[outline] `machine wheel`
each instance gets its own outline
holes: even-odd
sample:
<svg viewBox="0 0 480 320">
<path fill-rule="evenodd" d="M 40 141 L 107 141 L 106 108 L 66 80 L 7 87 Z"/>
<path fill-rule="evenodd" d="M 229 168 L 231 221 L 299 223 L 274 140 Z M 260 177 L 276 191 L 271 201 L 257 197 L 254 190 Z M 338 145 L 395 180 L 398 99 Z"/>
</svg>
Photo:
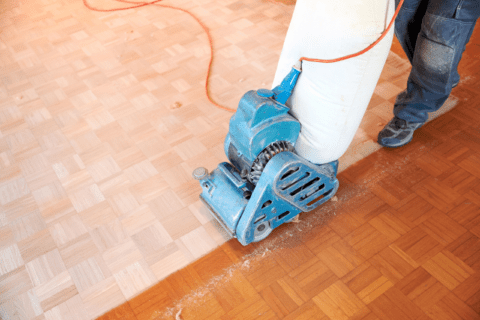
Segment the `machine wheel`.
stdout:
<svg viewBox="0 0 480 320">
<path fill-rule="evenodd" d="M 271 228 L 270 223 L 269 221 L 264 221 L 260 223 L 255 227 L 254 235 L 254 239 L 253 242 L 255 242 L 260 241 L 264 239 L 270 234 L 273 229 Z"/>
</svg>

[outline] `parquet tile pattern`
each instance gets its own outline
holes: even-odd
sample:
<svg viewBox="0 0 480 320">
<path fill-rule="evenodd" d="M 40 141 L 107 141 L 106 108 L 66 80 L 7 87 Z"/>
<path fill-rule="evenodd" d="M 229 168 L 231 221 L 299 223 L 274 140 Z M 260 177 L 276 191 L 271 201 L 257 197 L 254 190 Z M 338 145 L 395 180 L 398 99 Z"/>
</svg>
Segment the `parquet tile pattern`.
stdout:
<svg viewBox="0 0 480 320">
<path fill-rule="evenodd" d="M 231 240 L 117 308 L 102 316 L 98 320 L 129 319 L 351 319 L 480 319 L 480 135 L 479 131 L 480 109 L 478 86 L 480 43 L 480 33 L 477 27 L 459 70 L 467 79 L 453 92 L 460 99 L 456 108 L 427 124 L 416 133 L 413 143 L 399 149 L 381 149 L 354 164 L 339 174 L 341 185 L 337 201 L 331 201 L 309 214 L 302 214 L 300 222 L 282 226 L 263 242 L 244 247 L 235 240 Z M 402 54 L 398 43 L 394 43 L 392 51 Z"/>
<path fill-rule="evenodd" d="M 423 128 L 411 146 L 394 151 L 380 150 L 374 140 L 379 130 L 390 118 L 393 101 L 404 86 L 409 67 L 398 46 L 393 48 L 357 135 L 341 162 L 341 187 L 337 202 L 332 202 L 294 224 L 280 228 L 269 240 L 244 248 L 226 238 L 198 200 L 200 187 L 189 175 L 197 165 L 212 169 L 224 159 L 223 144 L 231 114 L 211 106 L 204 94 L 204 83 L 210 54 L 206 35 L 196 22 L 183 12 L 152 6 L 116 12 L 99 13 L 87 10 L 81 1 L 45 0 L 38 2 L 6 0 L 0 6 L 0 315 L 2 319 L 94 319 L 107 312 L 104 318 L 136 319 L 173 318 L 180 309 L 183 319 L 277 318 L 296 319 L 388 318 L 477 318 L 480 311 L 480 227 L 479 223 L 480 191 L 480 136 L 478 126 L 478 31 L 470 45 L 461 66 L 464 79 L 440 113 L 456 108 Z M 208 26 L 213 38 L 215 52 L 209 89 L 214 100 L 233 109 L 247 90 L 270 86 L 295 1 L 266 2 L 258 1 L 165 0 L 165 4 L 190 10 Z M 91 0 L 90 5 L 105 9 L 128 6 L 114 1 Z"/>
</svg>

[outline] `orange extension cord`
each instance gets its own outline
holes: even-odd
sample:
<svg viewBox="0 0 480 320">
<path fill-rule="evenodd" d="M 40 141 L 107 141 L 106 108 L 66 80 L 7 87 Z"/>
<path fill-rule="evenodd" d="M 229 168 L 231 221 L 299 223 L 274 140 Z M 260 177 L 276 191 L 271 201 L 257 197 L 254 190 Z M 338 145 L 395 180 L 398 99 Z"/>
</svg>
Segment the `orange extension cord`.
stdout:
<svg viewBox="0 0 480 320">
<path fill-rule="evenodd" d="M 114 0 L 123 3 L 131 4 L 132 6 L 123 8 L 103 9 L 94 8 L 85 0 L 83 0 L 84 5 L 90 10 L 100 12 L 111 12 L 131 9 L 138 8 L 150 5 L 155 5 L 161 7 L 177 10 L 184 12 L 191 16 L 203 29 L 208 37 L 210 48 L 210 58 L 208 66 L 205 84 L 205 93 L 207 98 L 212 104 L 221 109 L 231 112 L 235 112 L 236 110 L 221 105 L 215 102 L 210 96 L 208 88 L 213 58 L 213 41 L 209 30 L 203 22 L 188 10 L 168 5 L 157 4 L 163 0 L 155 0 L 151 2 L 137 2 L 125 0 Z M 301 57 L 299 61 L 305 61 L 323 63 L 332 63 L 341 61 L 356 57 L 365 53 L 372 49 L 374 47 L 386 36 L 393 25 L 396 18 L 403 4 L 404 0 L 401 0 L 397 8 L 391 21 L 384 32 L 382 34 L 376 41 L 364 49 L 356 53 L 342 57 L 333 59 L 320 59 Z M 271 0 L 266 0 L 270 2 L 275 2 Z"/>
</svg>

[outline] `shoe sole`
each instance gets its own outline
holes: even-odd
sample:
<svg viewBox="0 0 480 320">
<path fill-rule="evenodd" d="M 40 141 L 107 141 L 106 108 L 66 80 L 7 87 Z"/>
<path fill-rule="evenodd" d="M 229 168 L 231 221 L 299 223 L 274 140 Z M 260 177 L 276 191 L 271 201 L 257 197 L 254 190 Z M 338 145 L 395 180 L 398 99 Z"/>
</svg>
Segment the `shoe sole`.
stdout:
<svg viewBox="0 0 480 320">
<path fill-rule="evenodd" d="M 383 144 L 382 142 L 378 141 L 377 142 L 382 146 L 387 148 L 391 148 L 392 149 L 401 147 L 409 143 L 413 140 L 413 134 L 412 136 L 407 142 L 400 144 L 395 144 L 397 145 L 391 144 Z"/>
</svg>

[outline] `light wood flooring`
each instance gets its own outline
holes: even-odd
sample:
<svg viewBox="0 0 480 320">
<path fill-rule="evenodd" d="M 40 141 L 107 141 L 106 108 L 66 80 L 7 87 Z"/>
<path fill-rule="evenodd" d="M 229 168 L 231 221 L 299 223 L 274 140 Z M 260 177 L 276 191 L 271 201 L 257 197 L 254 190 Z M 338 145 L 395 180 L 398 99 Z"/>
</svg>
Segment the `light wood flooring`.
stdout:
<svg viewBox="0 0 480 320">
<path fill-rule="evenodd" d="M 368 310 L 373 318 L 398 309 L 410 316 L 443 311 L 467 317 L 479 312 L 478 237 L 480 133 L 478 104 L 478 39 L 467 47 L 471 54 L 462 62 L 463 80 L 441 112 L 456 108 L 423 128 L 419 139 L 403 150 L 382 151 L 374 141 L 379 129 L 390 119 L 393 99 L 403 89 L 410 66 L 398 46 L 392 51 L 361 126 L 349 150 L 341 160 L 341 187 L 337 200 L 302 218 L 302 222 L 281 228 L 267 241 L 243 249 L 235 240 L 228 241 L 198 199 L 200 189 L 190 172 L 199 165 L 212 169 L 225 158 L 223 144 L 231 113 L 215 108 L 205 97 L 205 79 L 210 54 L 207 36 L 195 20 L 182 11 L 154 6 L 114 12 L 92 12 L 79 1 L 44 0 L 34 2 L 7 0 L 0 7 L 0 319 L 93 319 L 120 305 L 105 317 L 132 319 L 174 318 L 181 308 L 183 319 L 225 318 L 280 318 L 312 313 L 313 319 L 355 316 Z M 181 0 L 161 2 L 191 11 L 210 29 L 215 52 L 208 89 L 213 99 L 226 107 L 235 108 L 242 94 L 251 89 L 270 87 L 293 8 L 293 0 L 276 3 L 261 1 L 208 1 Z M 115 1 L 94 0 L 88 3 L 102 10 L 129 6 Z"/>
</svg>

